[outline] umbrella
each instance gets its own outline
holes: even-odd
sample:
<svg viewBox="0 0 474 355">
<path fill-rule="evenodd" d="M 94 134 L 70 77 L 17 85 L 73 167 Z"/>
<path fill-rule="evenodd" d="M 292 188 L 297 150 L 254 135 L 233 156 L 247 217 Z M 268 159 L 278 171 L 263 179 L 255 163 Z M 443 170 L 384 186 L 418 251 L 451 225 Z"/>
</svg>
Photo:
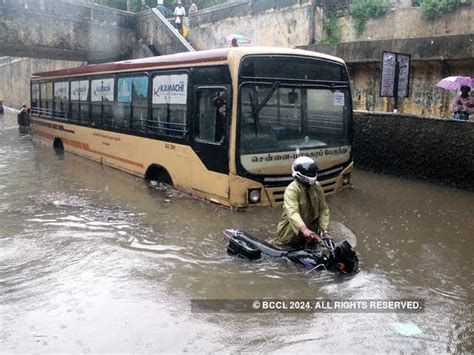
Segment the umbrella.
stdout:
<svg viewBox="0 0 474 355">
<path fill-rule="evenodd" d="M 472 87 L 470 88 L 474 88 L 474 78 L 462 76 L 451 76 L 443 79 L 436 84 L 436 88 L 437 87 L 447 90 L 454 91 L 460 89 L 461 86 L 466 85 Z"/>
<path fill-rule="evenodd" d="M 241 45 L 249 45 L 251 44 L 251 40 L 247 37 L 243 35 L 239 34 L 232 34 L 226 37 L 225 38 L 226 44 L 229 45 L 231 45 L 230 44 L 234 38 L 236 39 L 238 44 Z"/>
</svg>

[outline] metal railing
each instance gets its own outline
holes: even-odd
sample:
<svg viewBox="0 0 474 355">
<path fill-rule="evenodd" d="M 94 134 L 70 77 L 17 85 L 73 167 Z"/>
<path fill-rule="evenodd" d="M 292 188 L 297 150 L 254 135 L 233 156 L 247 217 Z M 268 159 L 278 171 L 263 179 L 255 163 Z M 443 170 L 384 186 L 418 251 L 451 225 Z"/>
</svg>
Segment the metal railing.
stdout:
<svg viewBox="0 0 474 355">
<path fill-rule="evenodd" d="M 53 110 L 51 109 L 35 107 L 36 108 L 31 108 L 31 110 L 32 114 L 41 116 L 52 117 L 52 114 Z"/>
<path fill-rule="evenodd" d="M 143 133 L 161 134 L 171 136 L 184 137 L 189 131 L 189 123 L 184 123 L 172 122 L 157 120 L 143 118 L 139 119 L 131 117 L 123 117 L 118 119 L 113 116 L 104 116 L 100 118 L 95 118 L 90 116 L 78 118 L 79 117 L 72 117 L 73 112 L 69 111 L 67 112 L 37 107 L 33 107 L 31 110 L 32 114 L 38 116 L 63 120 L 66 120 L 71 123 L 79 123 L 86 124 L 92 127 L 100 129 L 116 128 Z"/>
<path fill-rule="evenodd" d="M 177 123 L 158 120 L 149 120 L 146 127 L 154 132 L 170 135 L 173 133 L 178 133 L 175 135 L 184 136 L 189 132 L 187 123 Z M 166 132 L 172 132 L 170 133 L 164 133 Z"/>
<path fill-rule="evenodd" d="M 190 52 L 194 52 L 195 50 L 186 40 L 179 32 L 166 18 L 166 17 L 161 14 L 156 8 L 151 8 L 152 12 L 156 15 L 155 19 L 158 21 L 158 20 L 166 26 L 171 32 L 178 41 Z"/>
</svg>

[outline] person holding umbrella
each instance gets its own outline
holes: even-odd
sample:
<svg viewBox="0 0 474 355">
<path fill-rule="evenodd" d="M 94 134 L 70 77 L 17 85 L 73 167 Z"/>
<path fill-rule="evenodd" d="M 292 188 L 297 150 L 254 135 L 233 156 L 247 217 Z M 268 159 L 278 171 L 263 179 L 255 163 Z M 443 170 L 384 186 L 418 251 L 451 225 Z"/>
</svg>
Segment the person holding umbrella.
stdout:
<svg viewBox="0 0 474 355">
<path fill-rule="evenodd" d="M 469 120 L 469 116 L 474 112 L 474 97 L 469 96 L 470 87 L 466 85 L 462 85 L 460 89 L 461 93 L 460 95 L 455 97 L 451 104 L 451 111 L 454 115 L 454 119 L 461 120 Z"/>
<path fill-rule="evenodd" d="M 251 44 L 251 40 L 247 37 L 243 35 L 237 34 L 232 34 L 230 35 L 225 37 L 225 41 L 227 45 L 230 45 L 230 47 L 238 47 L 241 45 L 249 45 Z"/>
<path fill-rule="evenodd" d="M 436 87 L 446 90 L 453 91 L 461 90 L 461 94 L 453 99 L 451 103 L 451 113 L 453 113 L 454 119 L 461 120 L 469 120 L 469 115 L 473 113 L 474 107 L 474 98 L 469 96 L 469 92 L 474 86 L 474 78 L 465 76 L 451 76 L 444 78 L 437 83 Z"/>
</svg>

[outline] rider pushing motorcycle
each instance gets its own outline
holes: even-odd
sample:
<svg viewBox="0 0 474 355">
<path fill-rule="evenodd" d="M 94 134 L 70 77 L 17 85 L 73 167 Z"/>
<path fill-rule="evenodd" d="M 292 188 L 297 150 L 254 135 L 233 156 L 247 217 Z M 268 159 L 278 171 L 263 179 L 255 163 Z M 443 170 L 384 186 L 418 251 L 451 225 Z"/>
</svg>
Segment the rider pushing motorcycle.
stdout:
<svg viewBox="0 0 474 355">
<path fill-rule="evenodd" d="M 317 180 L 318 167 L 314 160 L 308 157 L 299 157 L 294 162 L 292 166 L 292 176 L 296 179 L 286 187 L 284 195 L 284 202 L 282 214 L 277 227 L 277 236 L 274 243 L 285 248 L 297 249 L 302 248 L 319 240 L 329 238 L 327 231 L 329 224 L 329 209 L 326 202 L 323 189 Z"/>
<path fill-rule="evenodd" d="M 324 269 L 342 275 L 352 275 L 359 271 L 357 254 L 353 249 L 351 244 L 345 241 L 336 246 L 332 238 L 328 235 L 327 230 L 329 223 L 329 211 L 321 185 L 317 181 L 318 166 L 310 157 L 301 157 L 296 159 L 292 166 L 292 176 L 296 179 L 285 189 L 283 211 L 277 227 L 277 235 L 274 241 L 280 248 L 276 247 L 257 238 L 242 230 L 236 229 L 228 229 L 223 232 L 229 239 L 229 244 L 227 248 L 228 253 L 249 260 L 259 259 L 262 254 L 273 257 L 286 258 L 295 263 L 304 265 L 310 271 Z M 319 241 L 327 249 L 327 254 L 316 247 Z"/>
</svg>

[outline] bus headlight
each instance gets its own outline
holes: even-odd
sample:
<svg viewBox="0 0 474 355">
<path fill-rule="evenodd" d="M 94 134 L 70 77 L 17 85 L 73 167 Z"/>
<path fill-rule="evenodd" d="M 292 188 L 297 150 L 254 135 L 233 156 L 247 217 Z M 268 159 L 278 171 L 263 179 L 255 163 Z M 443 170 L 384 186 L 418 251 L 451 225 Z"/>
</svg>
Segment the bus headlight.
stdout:
<svg viewBox="0 0 474 355">
<path fill-rule="evenodd" d="M 348 174 L 344 174 L 343 176 L 342 185 L 345 186 L 350 185 L 351 174 L 350 173 Z"/>
<path fill-rule="evenodd" d="M 261 189 L 249 189 L 248 192 L 248 199 L 250 203 L 256 203 L 260 202 L 261 196 Z"/>
</svg>

